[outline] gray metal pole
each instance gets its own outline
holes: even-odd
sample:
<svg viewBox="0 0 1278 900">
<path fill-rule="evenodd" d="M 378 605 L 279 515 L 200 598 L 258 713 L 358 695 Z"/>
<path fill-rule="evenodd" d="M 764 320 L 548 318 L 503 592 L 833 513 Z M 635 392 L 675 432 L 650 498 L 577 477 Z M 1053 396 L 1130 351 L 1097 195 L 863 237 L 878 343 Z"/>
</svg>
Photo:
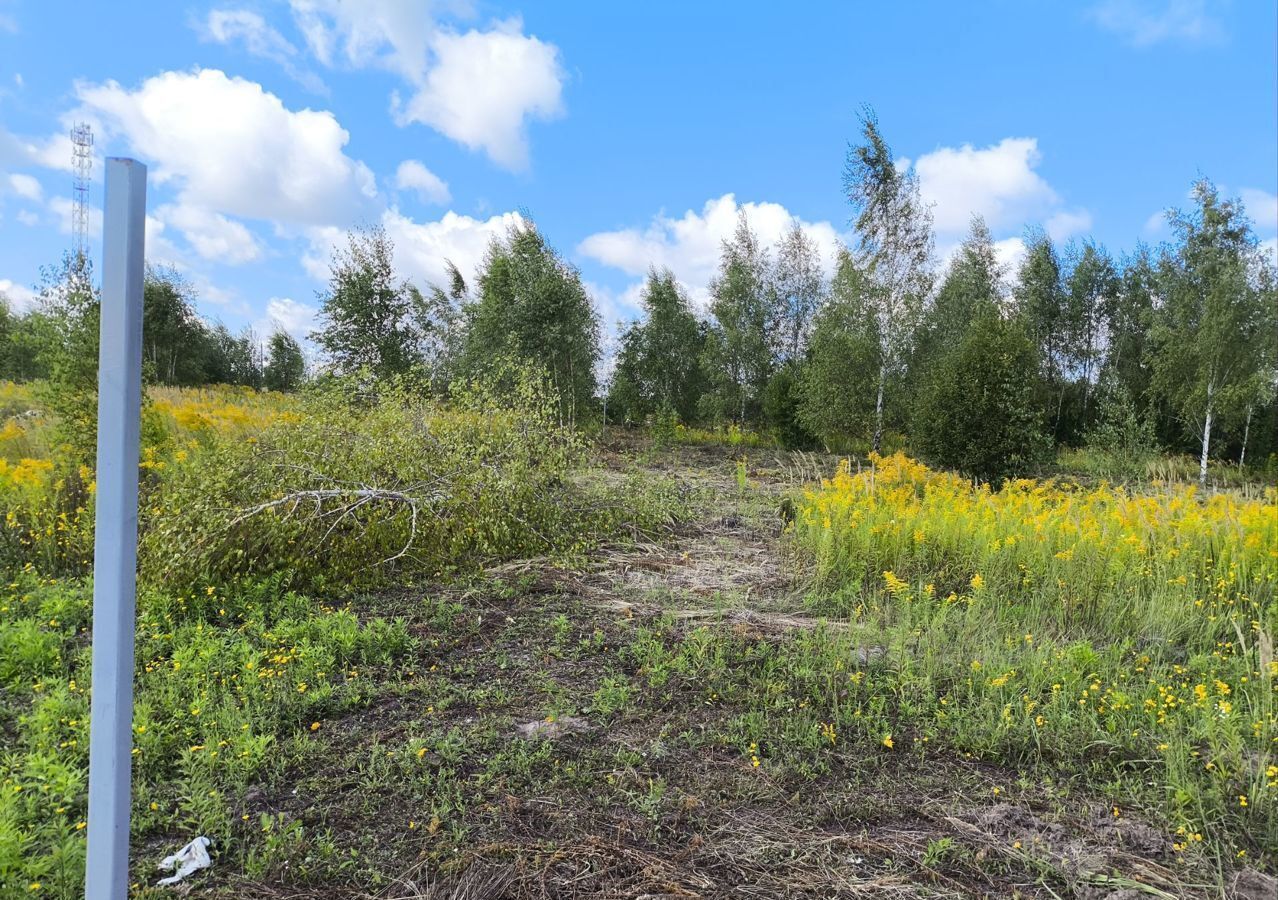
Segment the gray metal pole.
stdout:
<svg viewBox="0 0 1278 900">
<path fill-rule="evenodd" d="M 124 900 L 127 894 L 130 817 L 132 689 L 133 685 L 137 540 L 146 167 L 132 159 L 110 158 L 106 161 L 98 409 L 90 753 L 86 885 L 86 900 Z"/>
</svg>

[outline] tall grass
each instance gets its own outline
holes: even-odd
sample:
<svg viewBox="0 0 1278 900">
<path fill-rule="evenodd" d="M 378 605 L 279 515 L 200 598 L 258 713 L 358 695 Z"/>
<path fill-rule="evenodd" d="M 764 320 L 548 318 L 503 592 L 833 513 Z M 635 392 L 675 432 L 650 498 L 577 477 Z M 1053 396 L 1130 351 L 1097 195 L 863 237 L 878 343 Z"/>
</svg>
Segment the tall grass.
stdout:
<svg viewBox="0 0 1278 900">
<path fill-rule="evenodd" d="M 800 540 L 814 553 L 818 575 L 812 602 L 823 611 L 849 615 L 880 635 L 894 663 L 897 695 L 919 728 L 934 728 L 961 748 L 1010 759 L 1048 761 L 1090 771 L 1095 781 L 1160 809 L 1182 836 L 1177 846 L 1185 853 L 1204 840 L 1218 856 L 1263 852 L 1272 860 L 1278 841 L 1278 727 L 1273 639 L 1278 623 L 1274 586 L 1278 575 L 1278 493 L 1269 488 L 1256 500 L 1225 492 L 1202 496 L 1192 487 L 1152 487 L 1143 491 L 1051 481 L 1013 481 L 997 492 L 895 455 L 854 474 L 846 466 L 806 498 L 795 526 Z"/>
</svg>

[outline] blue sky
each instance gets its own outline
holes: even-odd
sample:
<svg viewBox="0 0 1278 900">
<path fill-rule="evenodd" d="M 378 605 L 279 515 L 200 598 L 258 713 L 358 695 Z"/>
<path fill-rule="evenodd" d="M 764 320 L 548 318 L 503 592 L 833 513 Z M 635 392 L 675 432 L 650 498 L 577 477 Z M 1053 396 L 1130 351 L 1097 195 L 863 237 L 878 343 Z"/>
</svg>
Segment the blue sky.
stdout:
<svg viewBox="0 0 1278 900">
<path fill-rule="evenodd" d="M 1278 228 L 1278 15 L 1273 2 L 1186 0 L 861 4 L 563 2 L 521 5 L 474 0 L 246 0 L 86 3 L 0 0 L 0 288 L 17 307 L 29 303 L 42 266 L 69 246 L 70 123 L 91 122 L 100 155 L 134 155 L 150 166 L 148 256 L 181 269 L 200 292 L 200 311 L 233 327 L 281 325 L 301 335 L 310 327 L 331 244 L 353 223 L 382 222 L 396 241 L 401 271 L 420 282 L 439 278 L 449 257 L 469 276 L 491 237 L 527 213 L 583 275 L 605 320 L 632 315 L 641 275 L 650 264 L 669 265 L 701 302 L 719 249 L 742 206 L 766 241 L 798 216 L 830 258 L 849 221 L 840 192 L 841 161 L 861 104 L 872 104 L 896 153 L 914 163 L 935 215 L 939 258 L 959 241 L 973 212 L 986 216 L 1005 259 L 1014 263 L 1026 224 L 1042 224 L 1060 241 L 1092 235 L 1118 253 L 1166 237 L 1158 211 L 1185 202 L 1190 183 L 1201 173 L 1245 200 L 1261 239 L 1273 246 Z"/>
</svg>

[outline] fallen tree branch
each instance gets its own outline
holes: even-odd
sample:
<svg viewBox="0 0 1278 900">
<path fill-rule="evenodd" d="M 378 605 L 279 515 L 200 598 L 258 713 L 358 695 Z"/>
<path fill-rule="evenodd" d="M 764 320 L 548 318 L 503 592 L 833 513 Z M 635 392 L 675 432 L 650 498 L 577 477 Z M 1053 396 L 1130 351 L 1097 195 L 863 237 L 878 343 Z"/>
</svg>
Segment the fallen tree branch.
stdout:
<svg viewBox="0 0 1278 900">
<path fill-rule="evenodd" d="M 271 510 L 287 507 L 290 514 L 303 505 L 313 505 L 312 518 L 334 516 L 333 521 L 319 543 L 327 539 L 343 520 L 348 518 L 355 519 L 355 514 L 364 506 L 375 503 L 387 503 L 405 506 L 410 510 L 409 536 L 400 550 L 380 563 L 384 565 L 401 559 L 409 553 L 415 540 L 422 508 L 446 499 L 447 493 L 436 491 L 419 495 L 400 491 L 363 487 L 298 490 L 243 510 L 228 524 L 233 527 L 255 516 Z M 327 511 L 325 505 L 333 501 L 343 501 Z"/>
</svg>

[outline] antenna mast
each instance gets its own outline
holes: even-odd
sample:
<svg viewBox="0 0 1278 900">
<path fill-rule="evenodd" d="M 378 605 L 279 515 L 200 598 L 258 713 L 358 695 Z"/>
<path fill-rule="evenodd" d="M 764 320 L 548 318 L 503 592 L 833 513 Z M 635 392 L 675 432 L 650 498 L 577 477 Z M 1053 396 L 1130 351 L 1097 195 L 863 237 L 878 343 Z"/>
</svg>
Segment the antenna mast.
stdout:
<svg viewBox="0 0 1278 900">
<path fill-rule="evenodd" d="M 90 126 L 86 123 L 75 123 L 70 134 L 72 144 L 73 184 L 72 227 L 74 245 L 73 249 L 78 267 L 83 270 L 87 260 L 88 238 L 88 218 L 89 186 L 92 164 L 93 135 Z"/>
</svg>

